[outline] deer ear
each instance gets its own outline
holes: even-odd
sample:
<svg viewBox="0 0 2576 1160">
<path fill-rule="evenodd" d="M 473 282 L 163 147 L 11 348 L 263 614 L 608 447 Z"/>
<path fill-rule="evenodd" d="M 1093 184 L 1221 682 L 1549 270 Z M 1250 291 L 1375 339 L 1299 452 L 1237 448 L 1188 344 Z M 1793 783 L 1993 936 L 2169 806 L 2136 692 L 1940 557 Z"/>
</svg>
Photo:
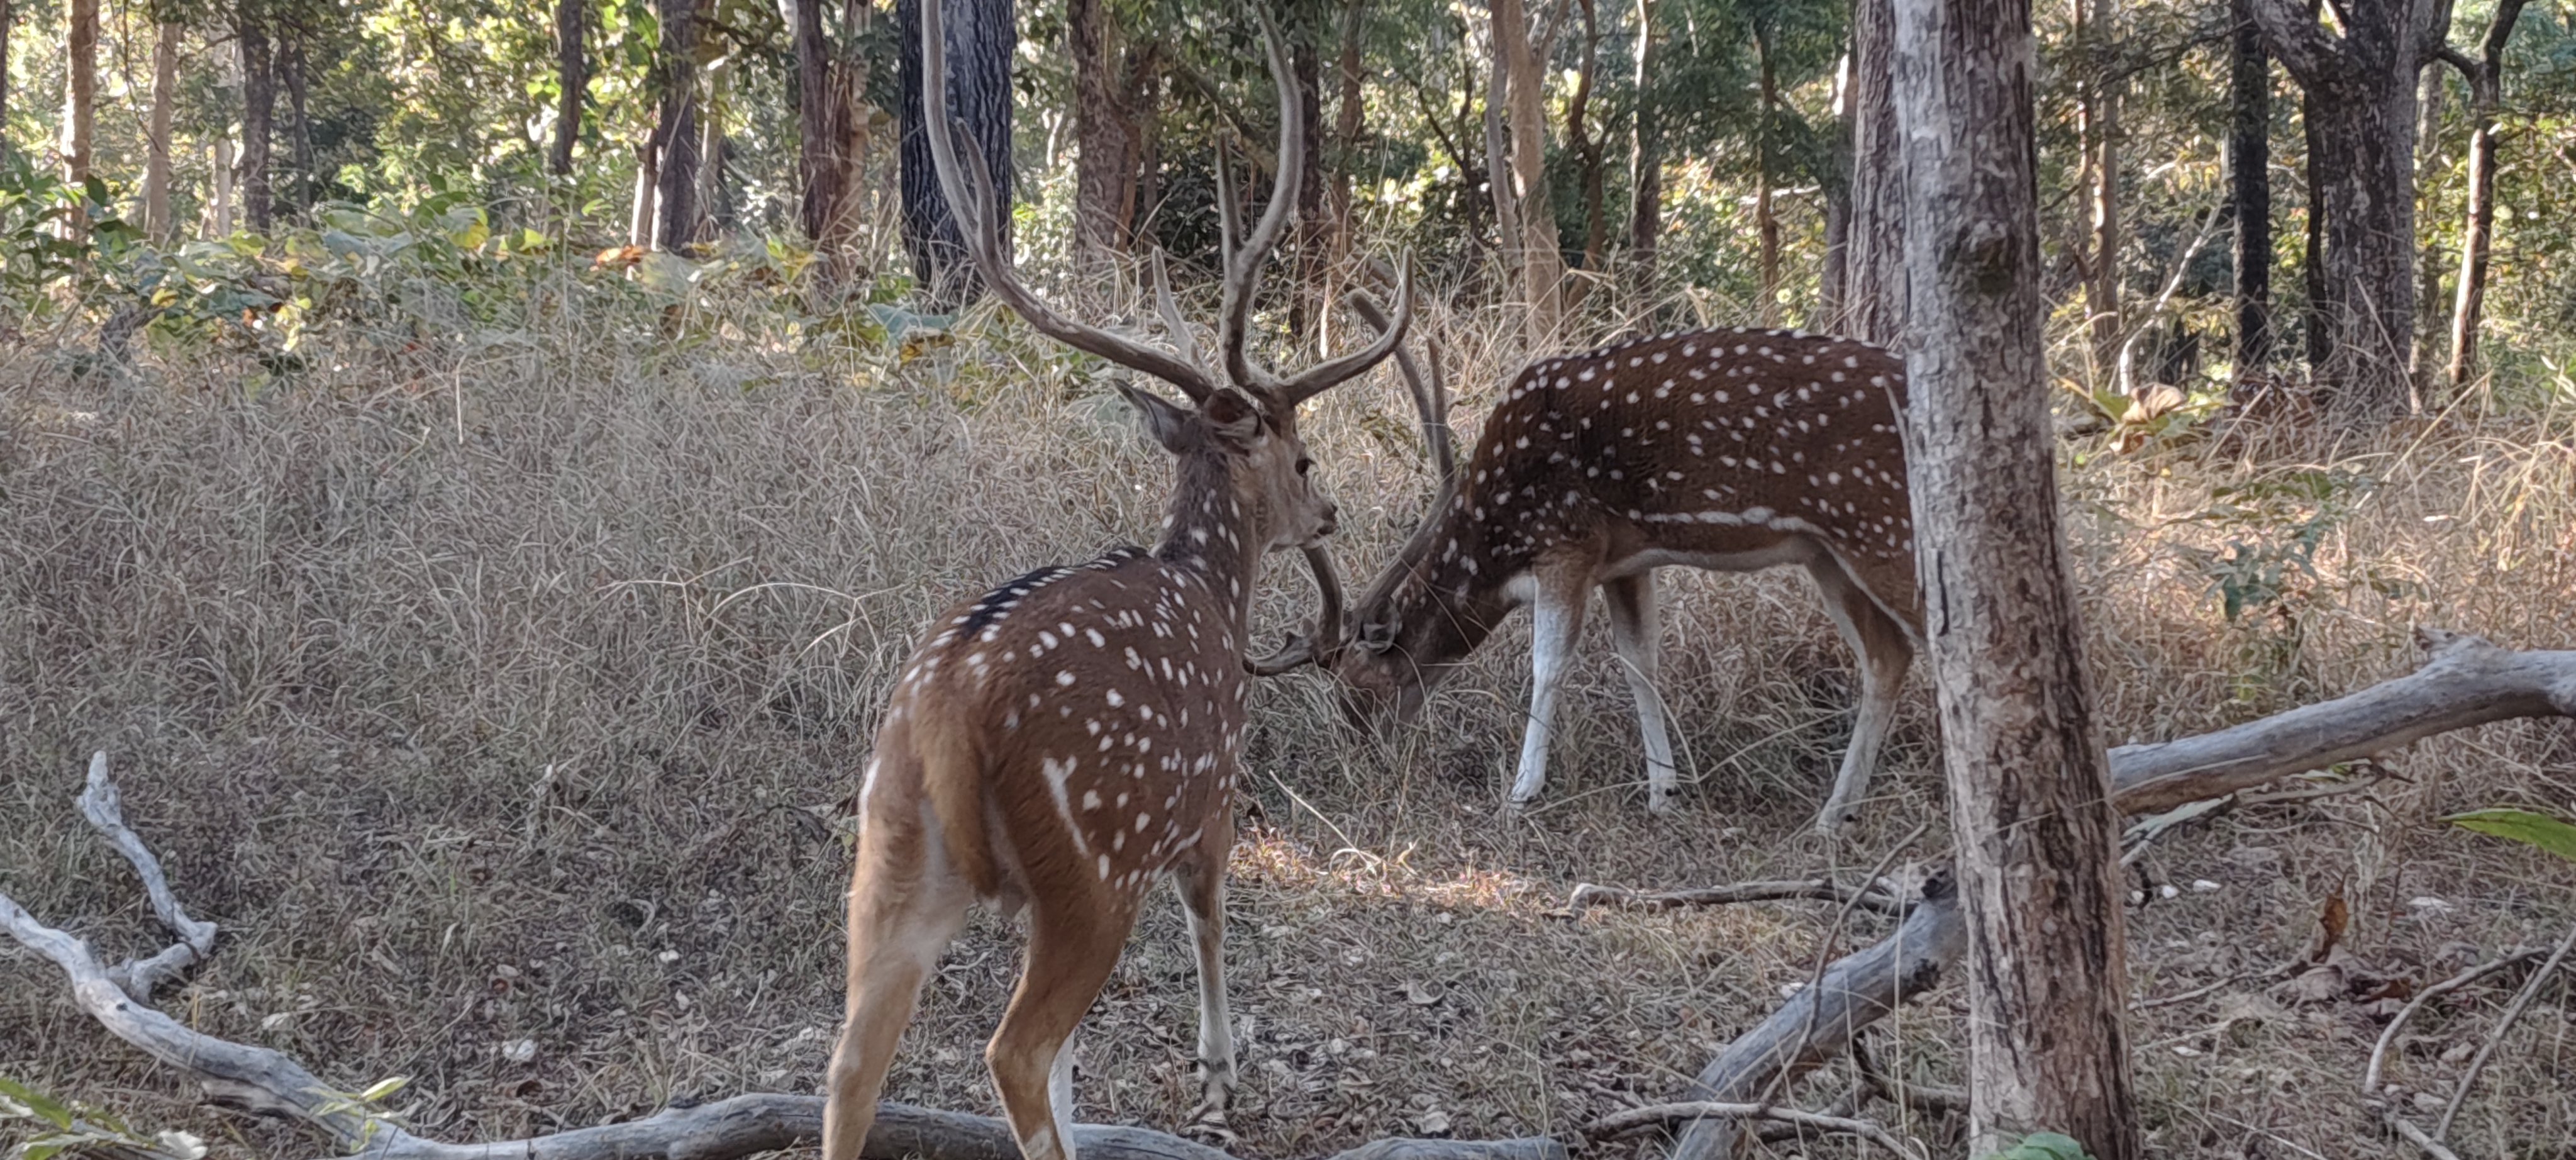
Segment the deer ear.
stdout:
<svg viewBox="0 0 2576 1160">
<path fill-rule="evenodd" d="M 1189 420 L 1190 412 L 1168 401 L 1155 392 L 1138 388 L 1122 379 L 1112 381 L 1113 386 L 1138 412 L 1146 428 L 1163 447 L 1176 454 L 1186 451 L 1193 443 Z"/>
<path fill-rule="evenodd" d="M 1257 438 L 1261 424 L 1261 414 L 1257 405 L 1248 397 L 1236 390 L 1220 389 L 1210 395 L 1199 409 L 1217 436 L 1238 449 L 1247 448 Z"/>
</svg>

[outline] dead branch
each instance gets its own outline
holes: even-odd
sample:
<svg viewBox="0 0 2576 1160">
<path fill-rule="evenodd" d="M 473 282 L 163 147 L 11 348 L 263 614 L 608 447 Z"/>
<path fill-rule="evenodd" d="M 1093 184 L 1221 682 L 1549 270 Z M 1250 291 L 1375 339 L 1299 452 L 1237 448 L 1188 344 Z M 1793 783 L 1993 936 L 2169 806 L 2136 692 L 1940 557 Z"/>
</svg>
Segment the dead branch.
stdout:
<svg viewBox="0 0 2576 1160">
<path fill-rule="evenodd" d="M 2156 811 L 2257 787 L 2282 777 L 2388 751 L 2440 733 L 2501 720 L 2539 716 L 2576 716 L 2576 651 L 2511 651 L 2472 635 L 2419 627 L 2416 637 L 2428 656 L 2422 668 L 2355 693 L 2196 737 L 2115 748 L 2109 753 L 2116 805 L 2124 814 Z M 1840 1055 L 1862 1028 L 1928 987 L 1963 953 L 1965 921 L 1954 901 L 1933 899 L 1928 885 L 1925 900 L 1887 941 L 1835 962 L 1822 985 L 1806 988 L 1718 1055 L 1686 1090 L 1690 1098 L 1715 1102 L 1741 1100 Z M 1671 1160 L 1722 1160 L 1733 1155 L 1740 1133 L 1732 1119 L 1705 1119 L 1691 1125 L 1677 1144 Z"/>
<path fill-rule="evenodd" d="M 0 929 L 65 971 L 77 1004 L 112 1034 L 166 1064 L 194 1076 L 214 1101 L 258 1114 L 301 1120 L 319 1128 L 342 1150 L 372 1160 L 721 1160 L 819 1140 L 824 1099 L 811 1095 L 749 1094 L 697 1105 L 675 1104 L 642 1119 L 505 1142 L 454 1144 L 416 1136 L 344 1092 L 335 1090 L 285 1053 L 201 1034 L 149 1005 L 152 991 L 204 959 L 215 941 L 215 926 L 188 918 L 173 896 L 157 860 L 125 824 L 104 752 L 93 757 L 81 812 L 134 866 L 152 899 L 156 916 L 181 941 L 146 960 L 104 968 L 86 942 L 41 922 L 5 894 L 0 894 Z M 862 1153 L 866 1160 L 1018 1160 L 1017 1143 L 1001 1119 L 884 1103 Z M 1382 1139 L 1339 1154 L 1329 1160 L 1567 1160 L 1564 1146 L 1551 1138 L 1493 1141 Z M 1076 1125 L 1073 1133 L 1082 1160 L 1233 1160 L 1221 1150 L 1166 1133 L 1125 1126 Z"/>
<path fill-rule="evenodd" d="M 1714 906 L 1769 901 L 1802 900 L 1828 901 L 1884 914 L 1900 914 L 1904 908 L 1902 900 L 1881 886 L 1849 887 L 1827 879 L 1751 881 L 1711 887 L 1655 892 L 1586 883 L 1579 884 L 1568 897 L 1568 909 L 1579 911 L 1594 905 L 1619 904 L 1659 909 L 1695 906 Z"/>
<path fill-rule="evenodd" d="M 2459 1078 L 2442 1116 L 2430 1133 L 2436 1141 L 2445 1139 L 2464 1101 L 2495 1049 L 2550 976 L 2576 947 L 2576 928 L 2572 928 L 2535 972 L 2502 1014 Z"/>
<path fill-rule="evenodd" d="M 1916 1160 L 1929 1154 L 1917 1148 L 1910 1148 L 1880 1125 L 1865 1119 L 1831 1116 L 1754 1103 L 1690 1101 L 1629 1109 L 1600 1118 L 1582 1129 L 1583 1136 L 1604 1139 L 1679 1122 L 1724 1119 L 1731 1121 L 1768 1120 L 1822 1132 L 1856 1136 L 1907 1160 Z"/>
</svg>

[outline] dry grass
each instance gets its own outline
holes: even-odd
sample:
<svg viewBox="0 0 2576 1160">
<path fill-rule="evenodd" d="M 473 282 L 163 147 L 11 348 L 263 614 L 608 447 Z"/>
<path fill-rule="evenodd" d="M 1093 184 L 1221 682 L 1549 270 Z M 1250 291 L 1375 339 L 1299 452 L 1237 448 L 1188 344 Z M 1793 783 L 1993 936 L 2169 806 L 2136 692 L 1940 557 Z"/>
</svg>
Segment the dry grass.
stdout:
<svg viewBox="0 0 2576 1160">
<path fill-rule="evenodd" d="M 249 394 L 247 363 L 170 354 L 105 380 L 59 349 L 0 353 L 0 805 L 0 889 L 121 954 L 157 937 L 126 875 L 68 808 L 88 751 L 113 750 L 133 817 L 194 909 L 226 931 L 216 962 L 170 1003 L 207 1031 L 287 1049 L 347 1088 L 406 1074 L 405 1115 L 448 1138 L 496 1138 L 635 1115 L 677 1095 L 814 1088 L 837 1013 L 846 804 L 890 674 L 926 617 L 993 580 L 1152 534 L 1169 474 L 1087 368 L 998 325 L 926 358 L 782 341 L 761 317 L 701 318 L 682 343 L 583 298 L 569 274 L 547 323 L 395 357 L 321 339 L 311 375 Z M 1667 681 L 1691 777 L 1674 820 L 1647 819 L 1624 688 L 1596 646 L 1574 684 L 1551 797 L 1522 821 L 1497 816 L 1526 684 L 1516 629 L 1390 747 L 1345 736 L 1312 674 L 1273 683 L 1261 697 L 1229 946 L 1248 1086 L 1232 1124 L 1244 1154 L 1290 1157 L 1439 1126 L 1473 1137 L 1557 1131 L 1619 1106 L 1661 1099 L 1834 947 L 1877 937 L 1877 919 L 1830 932 L 1830 908 L 1801 904 L 1668 914 L 1557 911 L 1576 881 L 1671 886 L 1865 866 L 1941 804 L 1924 691 L 1915 690 L 1859 841 L 1837 852 L 1805 836 L 1845 726 L 1849 665 L 1801 579 L 1674 577 Z M 2066 474 L 2103 715 L 2115 740 L 2185 734 L 2350 688 L 2406 668 L 2411 623 L 2475 629 L 2513 647 L 2576 647 L 2576 461 L 2566 417 L 2454 418 L 2334 450 L 2278 433 L 2087 461 Z M 2329 894 L 2351 901 L 2361 958 L 2420 981 L 2576 921 L 2576 870 L 2428 822 L 2442 812 L 2509 799 L 2576 810 L 2576 733 L 2564 724 L 2501 724 L 2421 746 L 2368 794 L 2242 811 L 2166 840 L 2142 865 L 2182 891 L 2134 915 L 2139 993 L 2174 994 L 2294 955 Z M 2140 1016 L 2141 1084 L 2160 1151 L 2209 1156 L 2400 1155 L 2369 1127 L 2354 1092 L 2376 1022 L 2351 1003 L 2301 1007 L 2251 983 Z M 37 960 L 0 951 L 0 1071 L 253 1156 L 310 1152 L 309 1136 L 187 1105 L 184 1085 L 82 1020 Z M 1189 954 L 1173 906 L 1154 910 L 1084 1033 L 1082 1116 L 1170 1127 L 1191 1099 Z M 1309 425 L 1348 520 L 1347 568 L 1383 559 L 1428 493 L 1399 390 L 1379 380 L 1343 389 Z M 2477 1155 L 2562 1156 L 2576 1131 L 2576 989 L 2556 983 L 2521 1024 L 2454 1137 Z M 979 1050 L 1017 964 L 1015 936 L 985 917 L 952 950 L 891 1082 L 894 1098 L 991 1111 Z M 2198 561 L 2231 538 L 2279 545 L 2312 506 L 2283 498 L 2241 528 L 2196 519 L 2219 489 L 2310 469 L 2367 474 L 2316 540 L 2315 574 L 2229 625 Z M 2445 1092 L 2446 1050 L 2481 1037 L 2512 975 L 2424 1018 L 2394 1070 L 2410 1090 Z M 1959 1001 L 1948 993 L 1893 1020 L 1880 1056 L 1917 1077 L 1954 1081 Z M 1499 325 L 1449 318 L 1469 425 L 1510 356 Z M 1265 597 L 1268 621 L 1285 626 L 1304 598 L 1293 580 Z M 1815 1107 L 1839 1090 L 1828 1076 L 1798 1095 Z M 1955 1126 L 1913 1123 L 1951 1148 Z"/>
</svg>

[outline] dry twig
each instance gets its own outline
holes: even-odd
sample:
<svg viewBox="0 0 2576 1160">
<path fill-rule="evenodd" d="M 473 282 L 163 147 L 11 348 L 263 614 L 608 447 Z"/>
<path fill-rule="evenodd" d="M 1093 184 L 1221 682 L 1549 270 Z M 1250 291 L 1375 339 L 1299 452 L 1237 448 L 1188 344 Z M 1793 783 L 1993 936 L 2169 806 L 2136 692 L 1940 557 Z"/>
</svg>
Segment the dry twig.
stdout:
<svg viewBox="0 0 2576 1160">
<path fill-rule="evenodd" d="M 1902 915 L 1903 901 L 1879 886 L 1850 887 L 1828 879 L 1750 881 L 1710 887 L 1654 892 L 1588 883 L 1579 884 L 1568 897 L 1567 908 L 1578 911 L 1594 905 L 1621 904 L 1660 909 L 1694 906 L 1713 906 L 1772 901 L 1804 900 L 1825 901 L 1888 915 Z"/>
<path fill-rule="evenodd" d="M 2504 1036 L 2530 1003 L 2547 979 L 2576 947 L 2576 928 L 2571 928 L 2545 961 L 2537 968 L 2494 1026 L 2459 1078 L 2443 1114 L 2431 1134 L 2436 1141 L 2445 1139 L 2467 1094 Z"/>
<path fill-rule="evenodd" d="M 1919 1160 L 1929 1154 L 1918 1147 L 1913 1148 L 1873 1121 L 1811 1113 L 1764 1104 L 1708 1101 L 1690 1101 L 1633 1108 L 1605 1116 L 1580 1129 L 1586 1138 L 1612 1138 L 1632 1132 L 1675 1123 L 1713 1119 L 1774 1121 L 1818 1131 L 1856 1136 L 1908 1160 Z"/>
</svg>

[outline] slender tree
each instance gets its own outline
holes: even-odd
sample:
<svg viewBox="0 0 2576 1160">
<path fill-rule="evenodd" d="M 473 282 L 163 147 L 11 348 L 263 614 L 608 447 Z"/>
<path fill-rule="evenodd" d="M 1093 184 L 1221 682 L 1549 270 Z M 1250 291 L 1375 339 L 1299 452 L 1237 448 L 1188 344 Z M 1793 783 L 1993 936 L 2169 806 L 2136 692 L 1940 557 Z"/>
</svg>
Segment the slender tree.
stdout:
<svg viewBox="0 0 2576 1160">
<path fill-rule="evenodd" d="M 1906 269 L 1905 168 L 1894 90 L 1895 26 L 1892 0 L 1854 0 L 1850 94 L 1853 130 L 1849 222 L 1846 232 L 1844 332 L 1871 341 L 1895 345 L 1906 332 L 1909 290 Z"/>
<path fill-rule="evenodd" d="M 2469 149 L 2467 205 L 2459 275 L 2449 334 L 2450 358 L 2446 376 L 2453 389 L 2463 386 L 2473 371 L 2494 228 L 2494 183 L 2497 149 L 2497 116 L 2504 49 L 2517 24 L 2526 0 L 2500 0 L 2473 58 L 2446 45 L 2440 50 L 2441 58 L 2459 70 L 2469 85 L 2472 132 Z"/>
<path fill-rule="evenodd" d="M 235 8 L 235 37 L 242 80 L 243 108 L 241 123 L 242 144 L 237 164 L 242 218 L 251 232 L 265 234 L 272 227 L 274 206 L 271 166 L 273 123 L 277 83 L 275 55 L 270 34 L 269 14 L 263 5 L 244 1 Z"/>
<path fill-rule="evenodd" d="M 794 38 L 796 48 L 800 128 L 801 226 L 818 254 L 816 291 L 827 296 L 852 277 L 860 171 L 865 148 L 864 96 L 868 61 L 858 47 L 873 12 L 866 0 L 844 0 L 841 41 L 836 44 L 826 31 L 823 13 L 826 0 L 796 0 Z"/>
<path fill-rule="evenodd" d="M 920 280 L 934 302 L 955 307 L 980 296 L 982 288 L 933 171 L 922 99 L 918 0 L 896 0 L 900 54 L 900 160 L 904 240 Z M 1018 43 L 1012 0 L 958 0 L 943 9 L 942 29 L 948 56 L 948 116 L 962 122 L 984 158 L 1001 205 L 995 209 L 1006 238 L 1010 228 L 1008 206 L 1014 186 L 1011 146 L 1012 105 L 1009 68 Z"/>
<path fill-rule="evenodd" d="M 1779 320 L 1781 277 L 1780 229 L 1773 198 L 1775 120 L 1779 97 L 1772 44 L 1774 37 L 1768 22 L 1757 13 L 1750 28 L 1756 59 L 1757 79 L 1757 103 L 1752 149 L 1755 165 L 1755 218 L 1760 302 L 1757 313 L 1759 326 L 1776 326 Z"/>
<path fill-rule="evenodd" d="M 2036 1129 L 2067 1132 L 2101 1160 L 2132 1160 L 2142 1154 L 2129 1070 L 2122 900 L 2107 759 L 2095 725 L 2056 494 L 2043 337 L 2029 0 L 1897 0 L 1897 107 L 1904 143 L 1910 319 L 1905 438 L 1931 661 L 1936 684 L 1962 903 L 1967 920 L 1971 1102 L 1968 1155 L 1985 1155 Z"/>
<path fill-rule="evenodd" d="M 2234 231 L 2233 258 L 2237 324 L 2234 360 L 2239 377 L 2263 368 L 2271 358 L 2270 274 L 2273 261 L 2269 151 L 2272 77 L 2260 34 L 2247 9 L 2248 0 L 2231 0 L 2235 24 L 2231 48 L 2231 121 L 2226 153 Z"/>
<path fill-rule="evenodd" d="M 1591 129 L 1595 73 L 1601 37 L 1594 0 L 1574 0 L 1581 20 L 1583 38 L 1576 85 L 1566 109 L 1567 140 L 1572 144 L 1577 162 L 1585 225 L 1581 265 L 1585 270 L 1596 270 L 1601 266 L 1608 230 L 1606 211 L 1606 166 L 1599 137 Z M 1574 292 L 1579 295 L 1591 282 L 1576 283 Z"/>
<path fill-rule="evenodd" d="M 1661 109 L 1652 92 L 1653 81 L 1660 75 L 1665 41 L 1656 19 L 1658 0 L 1636 0 L 1633 90 L 1637 96 L 1632 122 L 1630 186 L 1631 202 L 1627 228 L 1629 259 L 1641 289 L 1652 295 L 1661 223 L 1662 174 L 1664 146 Z"/>
<path fill-rule="evenodd" d="M 1338 86 L 1333 137 L 1335 158 L 1332 167 L 1331 213 L 1334 221 L 1333 257 L 1338 261 L 1350 251 L 1355 229 L 1352 182 L 1353 163 L 1358 153 L 1363 126 L 1363 85 L 1366 75 L 1362 58 L 1363 38 L 1368 10 L 1367 0 L 1348 0 L 1343 11 L 1336 71 Z"/>
<path fill-rule="evenodd" d="M 659 98 L 658 123 L 653 138 L 659 150 L 653 199 L 651 245 L 658 250 L 676 250 L 700 240 L 703 214 L 699 195 L 701 134 L 699 130 L 695 56 L 697 39 L 696 14 L 699 0 L 657 0 L 660 32 L 656 66 L 656 82 Z"/>
<path fill-rule="evenodd" d="M 2078 0 L 2075 43 L 2083 62 L 2078 101 L 2079 144 L 2089 222 L 2082 258 L 2090 354 L 2096 379 L 2113 374 L 2124 332 L 2119 264 L 2122 230 L 2120 191 L 2121 90 L 2126 82 L 2117 78 L 2117 0 Z"/>
<path fill-rule="evenodd" d="M 78 189 L 92 174 L 99 18 L 97 0 L 70 0 L 66 7 L 66 99 L 62 126 L 61 151 L 64 181 Z M 85 233 L 84 223 L 76 217 L 65 219 L 65 228 L 75 239 Z"/>
<path fill-rule="evenodd" d="M 143 185 L 143 223 L 146 234 L 156 243 L 168 243 L 174 232 L 170 202 L 170 189 L 172 169 L 171 138 L 173 110 L 176 93 L 178 50 L 185 29 L 179 22 L 162 20 L 156 26 L 150 99 L 146 141 L 146 167 Z"/>
<path fill-rule="evenodd" d="M 2448 11 L 2447 0 L 2356 0 L 2336 5 L 2336 29 L 2319 21 L 2301 0 L 2247 0 L 2272 55 L 2300 81 L 2309 99 L 2313 173 L 2324 209 L 2322 317 L 2331 339 L 2319 374 L 2330 387 L 2329 413 L 2346 426 L 2374 425 L 2408 409 L 2413 400 L 2407 369 L 2416 313 L 2414 181 L 2418 70 L 2439 43 L 2431 25 Z"/>
<path fill-rule="evenodd" d="M 10 73 L 7 63 L 12 59 L 10 55 L 10 38 L 16 15 L 14 0 L 0 0 L 0 157 L 5 157 L 10 147 L 6 137 L 6 127 L 9 122 L 8 114 Z"/>
<path fill-rule="evenodd" d="M 1517 215 L 1507 221 L 1512 225 L 1511 245 L 1516 248 L 1529 338 L 1534 348 L 1545 349 L 1559 340 L 1564 269 L 1545 169 L 1546 108 L 1544 63 L 1530 36 L 1528 17 L 1522 0 L 1493 0 L 1490 7 L 1493 42 L 1504 95 L 1503 117 L 1508 135 L 1510 179 Z"/>
<path fill-rule="evenodd" d="M 557 80 L 559 90 L 555 124 L 548 158 L 549 172 L 558 177 L 569 177 L 573 171 L 573 154 L 580 132 L 589 72 L 585 50 L 586 0 L 555 0 L 553 27 Z M 802 0 L 808 6 L 814 0 Z"/>
</svg>

